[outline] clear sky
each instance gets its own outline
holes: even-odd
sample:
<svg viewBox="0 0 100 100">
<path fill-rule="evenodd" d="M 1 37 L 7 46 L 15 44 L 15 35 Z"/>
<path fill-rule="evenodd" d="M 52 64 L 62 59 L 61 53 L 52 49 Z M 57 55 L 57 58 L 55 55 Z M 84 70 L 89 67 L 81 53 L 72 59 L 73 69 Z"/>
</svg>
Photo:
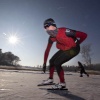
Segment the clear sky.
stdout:
<svg viewBox="0 0 100 100">
<path fill-rule="evenodd" d="M 83 42 L 81 46 L 87 43 L 91 43 L 92 45 L 92 50 L 93 54 L 92 59 L 92 63 L 99 63 L 100 61 L 100 13 L 100 0 L 0 0 L 0 47 L 2 50 L 2 52 L 6 52 L 10 51 L 14 54 L 20 57 L 21 61 L 20 60 L 20 64 L 27 66 L 33 66 L 42 65 L 43 63 L 44 51 L 45 51 L 48 39 L 49 36 L 48 36 L 43 27 L 43 23 L 45 19 L 49 18 L 53 18 L 55 21 L 58 27 L 64 27 L 62 26 L 69 28 L 85 32 L 88 34 L 88 38 Z M 15 35 L 17 36 L 19 40 L 17 44 L 11 44 L 8 40 L 9 36 L 11 35 Z M 77 63 L 77 61 L 81 59 L 81 55 L 79 54 L 78 56 L 74 58 L 70 61 L 64 64 L 69 65 L 73 65 Z M 54 44 L 50 52 L 49 58 L 53 56 L 53 55 L 57 50 Z"/>
</svg>

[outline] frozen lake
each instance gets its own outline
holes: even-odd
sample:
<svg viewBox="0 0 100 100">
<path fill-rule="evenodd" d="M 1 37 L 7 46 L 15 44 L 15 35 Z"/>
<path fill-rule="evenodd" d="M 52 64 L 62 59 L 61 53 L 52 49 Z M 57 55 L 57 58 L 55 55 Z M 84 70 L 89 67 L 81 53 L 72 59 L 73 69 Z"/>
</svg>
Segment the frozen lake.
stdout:
<svg viewBox="0 0 100 100">
<path fill-rule="evenodd" d="M 84 75 L 84 77 L 79 77 L 79 73 L 65 72 L 65 75 L 66 85 L 68 89 L 68 91 L 60 91 L 62 90 L 56 91 L 48 91 L 47 88 L 52 86 L 45 86 L 39 87 L 36 85 L 42 82 L 42 80 L 48 79 L 48 73 L 44 74 L 40 73 L 42 72 L 34 71 L 27 71 L 5 70 L 0 70 L 0 100 L 100 100 L 100 75 L 90 75 L 90 77 L 88 77 Z M 58 83 L 59 81 L 57 74 L 55 72 L 54 77 L 54 82 Z"/>
</svg>

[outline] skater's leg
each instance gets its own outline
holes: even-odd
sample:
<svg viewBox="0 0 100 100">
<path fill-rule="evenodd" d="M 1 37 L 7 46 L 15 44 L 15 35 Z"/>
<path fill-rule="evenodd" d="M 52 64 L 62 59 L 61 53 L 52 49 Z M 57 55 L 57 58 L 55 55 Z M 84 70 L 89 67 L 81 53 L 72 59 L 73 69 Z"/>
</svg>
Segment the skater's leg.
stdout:
<svg viewBox="0 0 100 100">
<path fill-rule="evenodd" d="M 84 69 L 84 74 L 86 74 L 89 78 L 89 75 Z"/>
<path fill-rule="evenodd" d="M 49 78 L 52 79 L 53 79 L 54 70 L 55 68 L 54 63 L 55 59 L 63 52 L 60 50 L 58 52 L 53 55 L 53 56 L 49 61 Z"/>
<path fill-rule="evenodd" d="M 59 56 L 55 59 L 54 64 L 56 68 L 58 75 L 60 79 L 61 84 L 62 83 L 65 82 L 64 76 L 64 72 L 62 67 L 61 66 L 62 64 L 68 61 L 74 57 L 79 53 L 80 48 L 78 47 L 74 48 L 73 48 L 69 50 L 63 51 L 62 52 Z"/>
<path fill-rule="evenodd" d="M 50 66 L 49 73 L 49 78 L 52 79 L 53 79 L 54 70 L 54 66 L 52 66 L 51 68 Z"/>
<path fill-rule="evenodd" d="M 59 50 L 58 52 L 54 54 L 54 56 L 50 59 L 49 64 L 49 78 L 42 83 L 46 84 L 54 82 L 53 81 L 54 69 L 55 69 L 54 64 L 55 59 L 60 55 L 61 51 Z"/>
<path fill-rule="evenodd" d="M 61 66 L 57 66 L 56 68 L 58 76 L 59 76 L 60 82 L 61 83 L 65 83 L 64 75 L 64 71 L 62 67 Z"/>
<path fill-rule="evenodd" d="M 83 70 L 81 69 L 80 73 L 80 77 L 83 77 Z"/>
</svg>

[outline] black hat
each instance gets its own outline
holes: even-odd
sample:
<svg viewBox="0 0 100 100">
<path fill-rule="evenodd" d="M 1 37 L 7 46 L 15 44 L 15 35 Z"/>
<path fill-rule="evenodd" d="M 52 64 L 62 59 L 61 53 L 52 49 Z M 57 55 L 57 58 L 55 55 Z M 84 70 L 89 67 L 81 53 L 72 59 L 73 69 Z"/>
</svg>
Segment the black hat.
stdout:
<svg viewBox="0 0 100 100">
<path fill-rule="evenodd" d="M 50 26 L 51 25 L 56 27 L 55 21 L 51 18 L 50 18 L 44 21 L 44 29 L 46 26 Z"/>
</svg>

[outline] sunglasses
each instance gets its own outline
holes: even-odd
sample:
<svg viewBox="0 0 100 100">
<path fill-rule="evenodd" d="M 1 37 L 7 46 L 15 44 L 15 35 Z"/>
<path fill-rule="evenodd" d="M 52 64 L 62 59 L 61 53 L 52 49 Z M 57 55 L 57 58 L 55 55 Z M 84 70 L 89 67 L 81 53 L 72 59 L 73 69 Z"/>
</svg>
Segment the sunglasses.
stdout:
<svg viewBox="0 0 100 100">
<path fill-rule="evenodd" d="M 47 23 L 49 24 L 44 25 L 44 27 L 45 29 L 51 25 L 52 24 Z"/>
</svg>

